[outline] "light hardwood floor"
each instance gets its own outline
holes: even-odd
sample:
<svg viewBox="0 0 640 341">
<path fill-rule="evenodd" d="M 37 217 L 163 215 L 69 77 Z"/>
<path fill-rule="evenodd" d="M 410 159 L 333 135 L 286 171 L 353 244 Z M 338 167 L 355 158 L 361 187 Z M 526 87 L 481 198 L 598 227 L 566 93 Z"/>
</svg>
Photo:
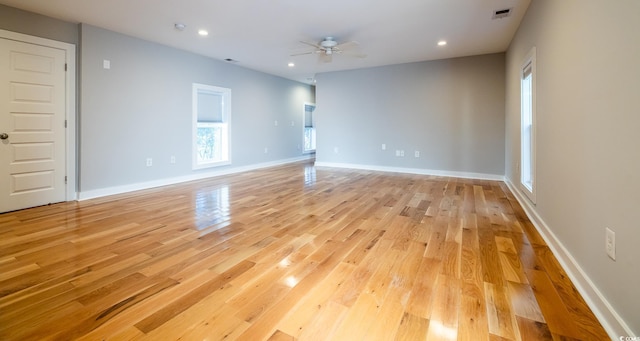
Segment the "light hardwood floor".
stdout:
<svg viewBox="0 0 640 341">
<path fill-rule="evenodd" d="M 305 162 L 81 202 L 63 203 L 0 215 L 0 340 L 104 340 L 266 340 L 607 340 L 607 335 L 505 185 L 500 182 L 321 168 Z"/>
</svg>

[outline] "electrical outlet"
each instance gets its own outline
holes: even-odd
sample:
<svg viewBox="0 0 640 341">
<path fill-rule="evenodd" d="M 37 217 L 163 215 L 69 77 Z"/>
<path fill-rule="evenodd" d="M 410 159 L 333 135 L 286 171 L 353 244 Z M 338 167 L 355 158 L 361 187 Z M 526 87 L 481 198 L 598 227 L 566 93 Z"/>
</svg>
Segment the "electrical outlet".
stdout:
<svg viewBox="0 0 640 341">
<path fill-rule="evenodd" d="M 147 167 L 151 167 L 153 163 L 152 162 L 152 158 L 147 158 L 146 161 L 146 165 Z"/>
<path fill-rule="evenodd" d="M 419 158 L 420 156 L 420 152 L 418 151 L 414 151 L 414 154 L 415 158 Z"/>
<path fill-rule="evenodd" d="M 264 153 L 267 154 L 268 153 L 268 149 L 266 146 L 264 149 Z"/>
<path fill-rule="evenodd" d="M 383 143 L 381 146 L 382 151 L 383 150 L 386 150 L 386 144 Z"/>
<path fill-rule="evenodd" d="M 405 155 L 404 150 L 400 150 L 400 156 L 403 157 L 404 157 L 404 153 Z"/>
<path fill-rule="evenodd" d="M 617 259 L 616 258 L 616 252 L 615 237 L 615 233 L 612 229 L 606 228 L 606 244 L 605 246 L 607 255 L 613 260 Z"/>
<path fill-rule="evenodd" d="M 335 154 L 339 153 L 339 148 L 338 147 L 334 147 L 334 153 L 337 153 Z"/>
<path fill-rule="evenodd" d="M 274 126 L 278 126 L 278 122 L 276 119 L 274 122 Z"/>
<path fill-rule="evenodd" d="M 171 164 L 175 164 L 176 162 L 176 158 L 175 156 L 171 156 L 170 158 L 170 162 Z"/>
</svg>

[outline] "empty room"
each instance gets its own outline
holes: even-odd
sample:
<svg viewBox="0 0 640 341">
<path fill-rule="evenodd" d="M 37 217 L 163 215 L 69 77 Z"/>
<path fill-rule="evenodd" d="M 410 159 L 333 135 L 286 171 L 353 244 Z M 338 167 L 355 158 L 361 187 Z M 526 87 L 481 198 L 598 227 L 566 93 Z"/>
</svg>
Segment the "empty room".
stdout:
<svg viewBox="0 0 640 341">
<path fill-rule="evenodd" d="M 112 0 L 0 0 L 0 340 L 640 340 L 640 114 L 640 2 L 633 0 L 470 0 L 326 1 Z"/>
</svg>

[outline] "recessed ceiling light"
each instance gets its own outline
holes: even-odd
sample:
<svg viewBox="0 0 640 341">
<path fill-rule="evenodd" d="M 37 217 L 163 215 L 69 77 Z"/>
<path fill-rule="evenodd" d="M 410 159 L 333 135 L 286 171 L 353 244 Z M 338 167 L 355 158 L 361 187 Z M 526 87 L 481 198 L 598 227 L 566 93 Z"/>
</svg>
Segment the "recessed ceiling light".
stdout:
<svg viewBox="0 0 640 341">
<path fill-rule="evenodd" d="M 183 31 L 186 27 L 186 25 L 182 23 L 175 23 L 174 28 L 179 31 Z"/>
<path fill-rule="evenodd" d="M 447 45 L 447 42 L 443 40 L 440 41 L 436 44 L 439 46 L 443 46 Z"/>
<path fill-rule="evenodd" d="M 203 29 L 200 29 L 198 32 L 199 35 L 202 36 L 206 36 L 208 35 L 208 31 Z"/>
<path fill-rule="evenodd" d="M 288 65 L 288 67 L 293 67 L 296 65 L 292 62 L 289 62 Z"/>
</svg>

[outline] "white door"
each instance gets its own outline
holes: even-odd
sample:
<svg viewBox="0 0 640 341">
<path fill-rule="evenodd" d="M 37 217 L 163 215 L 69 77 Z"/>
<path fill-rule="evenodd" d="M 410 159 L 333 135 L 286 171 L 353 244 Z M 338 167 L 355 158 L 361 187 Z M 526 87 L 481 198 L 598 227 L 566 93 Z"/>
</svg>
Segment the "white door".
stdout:
<svg viewBox="0 0 640 341">
<path fill-rule="evenodd" d="M 65 60 L 65 50 L 0 38 L 0 212 L 4 212 L 64 201 L 65 197 L 65 167 L 66 163 L 65 128 Z"/>
</svg>

